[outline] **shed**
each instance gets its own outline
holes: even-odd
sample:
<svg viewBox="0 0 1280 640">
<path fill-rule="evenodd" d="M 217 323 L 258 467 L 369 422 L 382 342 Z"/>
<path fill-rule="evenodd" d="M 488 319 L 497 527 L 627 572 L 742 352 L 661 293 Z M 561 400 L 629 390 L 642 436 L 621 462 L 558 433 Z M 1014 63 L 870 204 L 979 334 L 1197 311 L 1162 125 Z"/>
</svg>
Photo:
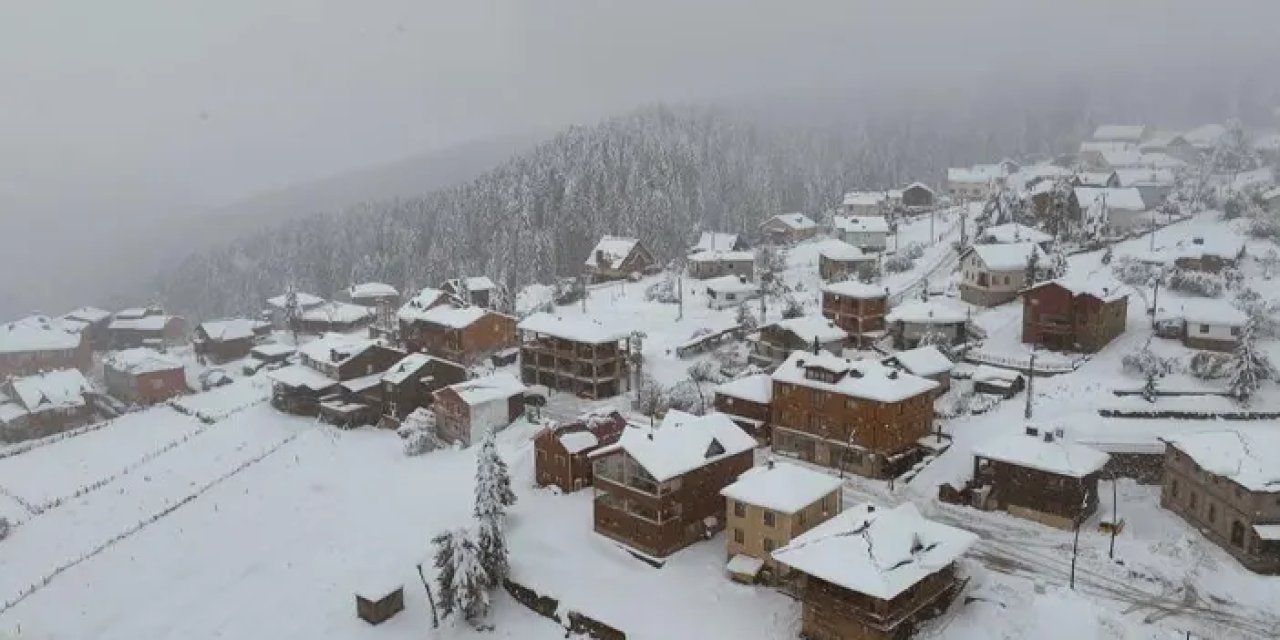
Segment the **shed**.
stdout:
<svg viewBox="0 0 1280 640">
<path fill-rule="evenodd" d="M 404 609 L 403 583 L 377 583 L 363 586 L 355 594 L 357 614 L 360 618 L 373 625 L 377 625 L 389 619 Z"/>
</svg>

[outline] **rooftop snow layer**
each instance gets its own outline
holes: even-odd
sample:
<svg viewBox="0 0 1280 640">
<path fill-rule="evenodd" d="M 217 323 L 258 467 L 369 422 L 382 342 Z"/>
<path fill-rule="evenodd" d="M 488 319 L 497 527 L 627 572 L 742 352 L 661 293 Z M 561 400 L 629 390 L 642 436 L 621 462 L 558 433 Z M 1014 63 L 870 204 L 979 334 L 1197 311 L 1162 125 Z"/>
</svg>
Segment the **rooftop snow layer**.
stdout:
<svg viewBox="0 0 1280 640">
<path fill-rule="evenodd" d="M 370 308 L 338 301 L 330 301 L 305 311 L 302 315 L 302 319 L 309 322 L 346 324 L 360 321 L 372 316 L 373 312 Z"/>
<path fill-rule="evenodd" d="M 34 316 L 0 325 L 0 353 L 19 353 L 43 351 L 56 351 L 75 350 L 81 346 L 81 336 L 65 330 L 63 325 L 43 316 Z"/>
<path fill-rule="evenodd" d="M 815 354 L 807 351 L 796 351 L 771 375 L 774 381 L 828 391 L 848 396 L 884 403 L 894 403 L 932 391 L 939 386 L 937 382 L 888 367 L 876 360 L 849 360 L 826 353 Z M 807 378 L 807 369 L 817 367 L 839 375 L 837 382 L 831 383 Z"/>
<path fill-rule="evenodd" d="M 701 250 L 696 253 L 691 254 L 687 259 L 692 262 L 744 261 L 753 262 L 755 258 L 754 252 L 750 251 L 705 250 Z"/>
<path fill-rule="evenodd" d="M 838 490 L 844 482 L 840 478 L 786 462 L 777 462 L 761 466 L 754 467 L 741 474 L 735 482 L 723 488 L 719 494 L 736 501 L 787 514 L 794 514 Z"/>
<path fill-rule="evenodd" d="M 296 292 L 297 303 L 300 309 L 305 309 L 317 306 L 326 302 L 323 298 L 304 292 Z M 268 305 L 281 310 L 285 309 L 287 302 L 287 294 L 283 294 L 267 299 Z"/>
<path fill-rule="evenodd" d="M 1143 125 L 1120 125 L 1111 124 L 1099 126 L 1093 133 L 1093 139 L 1099 141 L 1117 141 L 1132 142 L 1136 143 L 1142 139 L 1146 132 L 1146 127 Z"/>
<path fill-rule="evenodd" d="M 307 366 L 301 365 L 292 365 L 268 372 L 268 378 L 285 386 L 293 388 L 304 388 L 316 391 L 322 391 L 336 385 L 336 381 Z"/>
<path fill-rule="evenodd" d="M 599 445 L 599 439 L 595 434 L 588 430 L 582 430 L 578 431 L 571 431 L 560 434 L 557 436 L 561 444 L 569 454 L 576 454 L 590 449 Z"/>
<path fill-rule="evenodd" d="M 836 230 L 847 233 L 889 233 L 889 227 L 885 218 L 880 216 L 856 216 L 850 217 L 840 216 L 833 219 L 833 226 Z"/>
<path fill-rule="evenodd" d="M 1012 244 L 1028 242 L 1035 243 L 1042 243 L 1050 241 L 1054 238 L 1043 231 L 1017 223 L 1009 223 L 986 228 L 981 237 L 981 241 L 1002 244 Z"/>
<path fill-rule="evenodd" d="M 830 260 L 843 261 L 874 260 L 874 257 L 868 255 L 859 248 L 841 240 L 835 239 L 828 239 L 823 241 L 819 245 L 819 255 Z M 878 218 L 861 218 L 865 220 L 874 220 Z"/>
<path fill-rule="evenodd" d="M 447 387 L 457 393 L 462 400 L 469 405 L 474 406 L 498 400 L 504 400 L 516 395 L 522 394 L 526 388 L 524 384 L 514 376 L 508 373 L 503 372 L 458 383 Z"/>
<path fill-rule="evenodd" d="M 1033 436 L 1021 433 L 1001 436 L 983 443 L 972 450 L 975 456 L 1068 477 L 1081 478 L 1101 470 L 1109 459 L 1109 455 L 1095 449 L 1056 438 L 1051 442 L 1046 442 L 1042 436 Z"/>
<path fill-rule="evenodd" d="M 966 322 L 969 316 L 966 309 L 955 304 L 938 299 L 928 301 L 914 300 L 893 307 L 886 316 L 886 320 L 890 322 L 903 322 L 919 324 L 942 324 Z"/>
<path fill-rule="evenodd" d="M 1198 298 L 1174 301 L 1167 307 L 1163 307 L 1157 311 L 1157 319 L 1180 319 L 1193 324 L 1223 325 L 1236 327 L 1244 325 L 1248 321 L 1248 316 L 1228 302 L 1220 299 L 1204 299 Z"/>
<path fill-rule="evenodd" d="M 707 290 L 719 293 L 736 293 L 755 292 L 759 288 L 751 280 L 739 275 L 726 275 L 702 281 Z"/>
<path fill-rule="evenodd" d="M 981 244 L 973 245 L 971 249 L 978 257 L 986 268 L 993 271 L 1014 271 L 1025 270 L 1032 254 L 1036 255 L 1041 264 L 1047 264 L 1047 256 L 1036 242 L 1025 242 L 1006 244 Z"/>
<path fill-rule="evenodd" d="M 853 191 L 844 194 L 842 202 L 843 206 L 877 206 L 885 203 L 888 199 L 887 193 L 881 192 L 873 192 Z"/>
<path fill-rule="evenodd" d="M 398 319 L 408 322 L 419 319 L 429 309 L 446 301 L 454 300 L 453 296 L 441 290 L 429 287 L 421 290 L 412 298 L 402 305 L 397 314 Z"/>
<path fill-rule="evenodd" d="M 795 318 L 781 320 L 775 323 L 774 326 L 790 331 L 804 341 L 810 342 L 816 337 L 821 344 L 844 340 L 848 338 L 848 333 L 829 319 L 819 315 L 808 315 Z"/>
<path fill-rule="evenodd" d="M 396 385 L 401 384 L 432 360 L 432 356 L 422 353 L 410 353 L 403 358 L 384 373 L 383 373 L 380 380 Z"/>
<path fill-rule="evenodd" d="M 1017 380 L 1022 375 L 1017 371 L 983 364 L 975 367 L 971 377 L 974 382 L 1002 382 L 1011 383 Z"/>
<path fill-rule="evenodd" d="M 936 346 L 928 345 L 908 350 L 896 352 L 885 358 L 883 362 L 895 361 L 908 372 L 917 376 L 927 377 L 941 374 L 950 371 L 956 364 L 939 350 Z"/>
<path fill-rule="evenodd" d="M 369 298 L 398 297 L 399 293 L 397 289 L 389 284 L 374 282 L 355 284 L 348 288 L 347 293 L 352 299 Z"/>
<path fill-rule="evenodd" d="M 1192 458 L 1201 468 L 1210 473 L 1231 479 L 1250 491 L 1261 492 L 1280 492 L 1280 433 L 1271 426 L 1261 426 L 1205 431 L 1171 436 L 1166 440 L 1169 444 Z"/>
<path fill-rule="evenodd" d="M 756 441 L 723 414 L 714 413 L 703 416 L 696 416 L 673 409 L 668 411 L 661 423 L 654 428 L 644 424 L 628 424 L 616 444 L 597 450 L 592 456 L 604 455 L 619 450 L 625 451 L 658 482 L 663 482 L 728 457 L 755 449 Z M 713 448 L 713 442 L 720 445 L 718 449 Z"/>
<path fill-rule="evenodd" d="M 949 182 L 975 184 L 987 184 L 1005 175 L 999 165 L 976 165 L 972 167 L 952 168 L 947 169 L 947 178 Z"/>
<path fill-rule="evenodd" d="M 1130 291 L 1127 286 L 1115 280 L 1108 275 L 1097 275 L 1073 274 L 1065 277 L 1038 283 L 1026 289 L 1028 291 L 1037 289 L 1051 284 L 1059 286 L 1070 292 L 1075 296 L 1088 295 L 1104 302 L 1109 302 L 1127 297 Z"/>
<path fill-rule="evenodd" d="M 729 233 L 705 231 L 701 233 L 698 241 L 691 249 L 692 252 L 710 251 L 733 251 L 738 244 L 739 240 L 739 235 L 734 233 Z"/>
<path fill-rule="evenodd" d="M 865 299 L 886 298 L 888 294 L 888 288 L 881 285 L 848 280 L 824 285 L 822 291 L 826 293 L 858 299 Z"/>
<path fill-rule="evenodd" d="M 1104 203 L 1110 209 L 1115 209 L 1133 211 L 1146 211 L 1146 206 L 1139 191 L 1135 188 L 1112 188 L 1076 187 L 1074 192 L 1080 207 L 1087 210 L 1096 204 Z"/>
<path fill-rule="evenodd" d="M 575 342 L 591 344 L 600 344 L 622 340 L 630 333 L 625 329 L 607 327 L 599 321 L 586 317 L 562 317 L 543 312 L 533 314 L 521 321 L 516 327 L 521 330 L 533 332 Z"/>
<path fill-rule="evenodd" d="M 818 225 L 813 220 L 803 213 L 795 212 L 796 213 L 779 214 L 772 217 L 765 221 L 762 225 L 777 220 L 794 230 L 806 230 L 815 228 Z"/>
<path fill-rule="evenodd" d="M 846 589 L 882 600 L 890 600 L 929 576 L 946 568 L 958 559 L 978 538 L 972 533 L 925 519 L 913 504 L 905 503 L 893 509 L 864 504 L 853 507 L 801 535 L 773 553 L 774 559 L 795 569 Z"/>
<path fill-rule="evenodd" d="M 116 370 L 137 375 L 184 368 L 182 363 L 153 349 L 141 347 L 109 353 L 103 360 L 104 365 Z"/>
<path fill-rule="evenodd" d="M 288 356 L 296 352 L 296 348 L 292 346 L 278 343 L 269 343 L 254 346 L 251 350 L 251 355 L 259 355 L 268 358 Z"/>
<path fill-rule="evenodd" d="M 1168 169 L 1140 168 L 1131 168 L 1129 169 L 1117 169 L 1115 173 L 1118 178 L 1120 187 L 1124 188 L 1144 186 L 1174 186 L 1174 173 Z"/>
<path fill-rule="evenodd" d="M 268 327 L 267 323 L 254 320 L 236 318 L 203 322 L 198 328 L 211 340 L 220 342 L 249 339 L 253 338 L 257 331 Z"/>
<path fill-rule="evenodd" d="M 585 265 L 590 268 L 618 269 L 639 243 L 639 239 L 605 235 L 595 246 L 585 261 Z M 603 262 L 598 261 L 603 258 Z"/>
<path fill-rule="evenodd" d="M 112 316 L 110 312 L 102 309 L 91 307 L 81 307 L 65 314 L 61 317 L 73 320 L 89 323 L 94 323 L 103 321 Z"/>
<path fill-rule="evenodd" d="M 37 413 L 48 410 L 77 408 L 85 405 L 84 393 L 92 390 L 92 385 L 78 369 L 63 369 L 36 375 L 14 378 L 11 382 L 16 400 L 30 413 Z"/>
<path fill-rule="evenodd" d="M 317 362 L 322 362 L 340 365 L 375 345 L 376 341 L 371 339 L 335 333 L 328 333 L 298 348 L 298 352 L 304 357 Z M 338 356 L 335 361 L 334 355 Z"/>
<path fill-rule="evenodd" d="M 762 373 L 748 376 L 724 383 L 715 388 L 713 393 L 760 404 L 770 404 L 772 397 L 772 379 L 770 375 Z"/>
<path fill-rule="evenodd" d="M 1075 175 L 1077 179 L 1083 187 L 1103 188 L 1112 183 L 1112 179 L 1115 175 L 1115 171 L 1106 171 L 1102 172 L 1081 172 Z M 1082 202 L 1080 206 L 1085 206 Z"/>
<path fill-rule="evenodd" d="M 463 329 L 475 323 L 485 316 L 489 312 L 482 308 L 474 306 L 459 308 L 448 305 L 437 305 L 416 315 L 418 321 L 454 329 Z"/>
</svg>

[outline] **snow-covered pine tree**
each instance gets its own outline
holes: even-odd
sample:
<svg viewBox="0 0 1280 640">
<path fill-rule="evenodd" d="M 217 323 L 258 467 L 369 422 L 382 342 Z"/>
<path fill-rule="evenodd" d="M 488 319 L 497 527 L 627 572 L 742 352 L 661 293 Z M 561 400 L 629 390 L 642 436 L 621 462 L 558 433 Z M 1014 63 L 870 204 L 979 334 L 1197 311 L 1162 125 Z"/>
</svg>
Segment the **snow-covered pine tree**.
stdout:
<svg viewBox="0 0 1280 640">
<path fill-rule="evenodd" d="M 482 563 L 478 546 L 472 538 L 472 533 L 464 528 L 438 535 L 433 541 L 436 546 L 435 565 L 437 569 L 437 587 L 442 618 L 457 613 L 469 622 L 474 623 L 487 615 L 490 601 L 488 590 L 489 578 Z"/>
<path fill-rule="evenodd" d="M 1039 252 L 1033 249 L 1029 254 L 1027 259 L 1025 271 L 1025 286 L 1029 287 L 1039 282 L 1042 271 L 1040 265 Z"/>
<path fill-rule="evenodd" d="M 503 514 L 506 508 L 515 504 L 518 497 L 512 492 L 508 467 L 496 449 L 495 433 L 491 430 L 484 438 L 477 456 L 474 515 L 478 518 L 494 513 Z"/>
<path fill-rule="evenodd" d="M 1066 276 L 1068 272 L 1069 266 L 1066 255 L 1061 248 L 1061 244 L 1055 244 L 1052 251 L 1048 268 L 1049 278 L 1054 279 L 1062 278 Z"/>
<path fill-rule="evenodd" d="M 499 513 L 478 518 L 477 527 L 477 538 L 476 543 L 481 563 L 485 570 L 486 584 L 487 588 L 497 588 L 509 576 L 509 552 L 505 538 L 503 514 Z"/>
<path fill-rule="evenodd" d="M 291 282 L 287 285 L 285 298 L 284 319 L 286 325 L 292 333 L 294 344 L 297 346 L 302 316 L 302 312 L 299 301 L 297 288 L 295 284 Z"/>
<path fill-rule="evenodd" d="M 740 328 L 747 332 L 752 331 L 759 327 L 759 322 L 752 313 L 745 302 L 739 304 L 737 309 L 736 322 Z"/>
<path fill-rule="evenodd" d="M 1246 404 L 1264 381 L 1275 380 L 1280 376 L 1266 354 L 1256 347 L 1256 325 L 1251 319 L 1244 326 L 1239 340 L 1228 366 L 1228 388 L 1233 397 Z"/>
<path fill-rule="evenodd" d="M 457 599 L 457 595 L 455 591 L 455 579 L 456 567 L 454 550 L 455 542 L 453 531 L 446 531 L 434 537 L 431 541 L 434 548 L 433 559 L 433 564 L 437 571 L 436 576 L 436 589 L 439 600 L 440 613 L 441 617 L 448 617 L 454 610 Z"/>
<path fill-rule="evenodd" d="M 944 333 L 935 329 L 931 329 L 921 336 L 918 343 L 918 347 L 934 346 L 949 358 L 953 357 L 951 339 Z"/>
</svg>

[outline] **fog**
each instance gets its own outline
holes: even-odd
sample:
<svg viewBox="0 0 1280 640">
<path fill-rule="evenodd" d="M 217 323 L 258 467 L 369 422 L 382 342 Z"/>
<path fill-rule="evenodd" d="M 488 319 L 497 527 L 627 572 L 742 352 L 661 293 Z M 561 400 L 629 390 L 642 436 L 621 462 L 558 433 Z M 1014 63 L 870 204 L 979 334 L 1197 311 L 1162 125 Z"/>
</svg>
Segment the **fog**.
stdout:
<svg viewBox="0 0 1280 640">
<path fill-rule="evenodd" d="M 863 99 L 881 104 L 999 87 L 1015 96 L 1020 83 L 1091 82 L 1107 87 L 1148 81 L 1175 101 L 1240 85 L 1253 97 L 1279 105 L 1280 3 L 1272 1 L 1090 0 L 1067 3 L 843 0 L 827 2 L 705 1 L 589 2 L 380 0 L 375 2 L 268 0 L 67 2 L 5 2 L 0 12 L 0 209 L 4 227 L 0 310 L 13 314 L 90 302 L 101 283 L 101 265 L 141 261 L 164 247 L 118 249 L 117 238 L 172 219 L 215 211 L 254 195 L 470 141 L 511 134 L 540 135 L 658 101 L 780 104 L 840 93 L 840 106 Z M 1228 95 L 1224 116 L 1259 117 Z"/>
</svg>

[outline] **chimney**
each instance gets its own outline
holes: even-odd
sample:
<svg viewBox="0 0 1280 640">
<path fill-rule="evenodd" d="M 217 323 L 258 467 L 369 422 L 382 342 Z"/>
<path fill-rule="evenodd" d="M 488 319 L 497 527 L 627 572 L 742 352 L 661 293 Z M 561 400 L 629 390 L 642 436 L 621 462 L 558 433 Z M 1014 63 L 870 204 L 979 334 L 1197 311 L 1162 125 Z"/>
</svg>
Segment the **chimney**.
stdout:
<svg viewBox="0 0 1280 640">
<path fill-rule="evenodd" d="M 1050 443 L 1054 442 L 1054 436 L 1053 432 L 1046 430 L 1043 434 L 1043 442 Z"/>
<path fill-rule="evenodd" d="M 813 352 L 815 356 L 820 355 L 820 345 L 818 337 L 815 335 L 813 342 Z"/>
<path fill-rule="evenodd" d="M 1025 429 L 1025 434 L 1032 437 L 1038 437 L 1039 433 L 1037 428 L 1033 426 L 1027 426 Z"/>
<path fill-rule="evenodd" d="M 899 373 L 896 369 L 892 369 L 887 373 L 887 377 L 891 380 L 897 380 Z"/>
</svg>

